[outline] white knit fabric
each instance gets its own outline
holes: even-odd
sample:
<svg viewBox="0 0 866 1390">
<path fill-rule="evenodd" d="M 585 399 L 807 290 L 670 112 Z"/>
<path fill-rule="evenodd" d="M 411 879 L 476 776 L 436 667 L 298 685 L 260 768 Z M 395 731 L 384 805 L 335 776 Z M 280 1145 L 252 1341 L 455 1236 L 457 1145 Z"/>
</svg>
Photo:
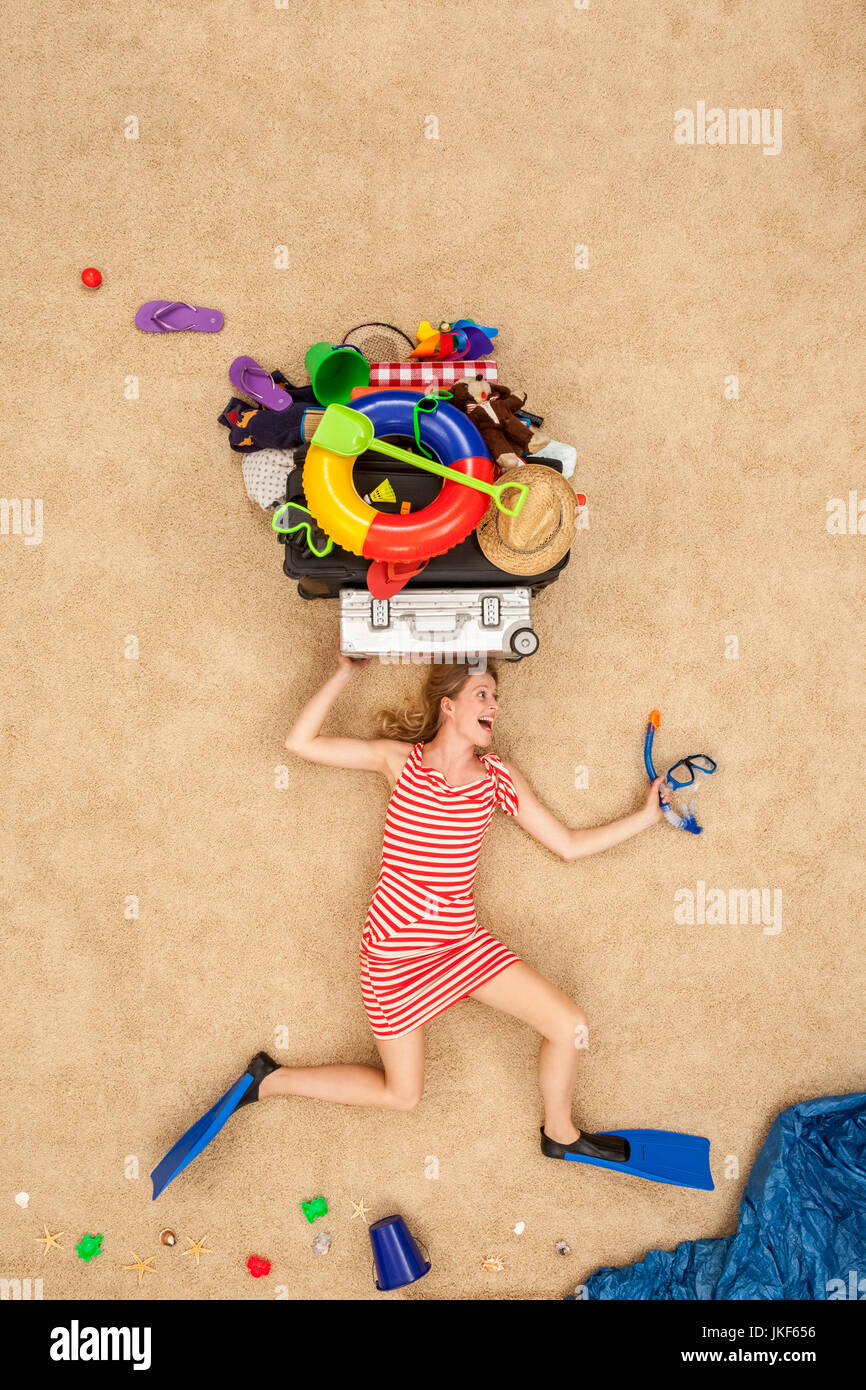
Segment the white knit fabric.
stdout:
<svg viewBox="0 0 866 1390">
<path fill-rule="evenodd" d="M 562 463 L 562 473 L 565 478 L 570 479 L 573 475 L 577 459 L 577 451 L 573 446 L 556 441 L 552 439 L 539 454 L 530 456 L 530 462 L 543 462 L 545 458 L 554 458 Z"/>
<path fill-rule="evenodd" d="M 293 450 L 266 449 L 243 455 L 242 464 L 245 487 L 250 500 L 266 510 L 285 501 L 287 476 L 295 465 Z"/>
</svg>

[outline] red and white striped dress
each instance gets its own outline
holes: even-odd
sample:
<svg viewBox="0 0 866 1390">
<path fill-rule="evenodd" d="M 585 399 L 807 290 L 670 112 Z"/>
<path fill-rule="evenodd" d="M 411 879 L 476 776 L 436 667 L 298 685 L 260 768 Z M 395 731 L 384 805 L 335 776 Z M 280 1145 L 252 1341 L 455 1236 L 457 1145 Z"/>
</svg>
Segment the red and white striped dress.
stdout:
<svg viewBox="0 0 866 1390">
<path fill-rule="evenodd" d="M 362 995 L 373 1033 L 376 1037 L 395 1038 L 413 1031 L 520 959 L 478 924 L 472 892 L 481 846 L 497 805 L 510 815 L 517 814 L 518 799 L 513 780 L 496 754 L 479 754 L 484 775 L 468 785 L 451 788 L 440 771 L 422 765 L 424 743 L 415 743 L 388 802 L 381 866 L 362 935 L 360 951 Z"/>
</svg>

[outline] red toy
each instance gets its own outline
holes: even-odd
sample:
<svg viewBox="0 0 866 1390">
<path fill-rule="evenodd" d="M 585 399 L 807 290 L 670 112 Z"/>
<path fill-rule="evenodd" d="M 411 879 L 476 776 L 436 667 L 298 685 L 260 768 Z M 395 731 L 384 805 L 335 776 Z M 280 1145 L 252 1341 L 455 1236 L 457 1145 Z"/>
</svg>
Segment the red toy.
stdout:
<svg viewBox="0 0 866 1390">
<path fill-rule="evenodd" d="M 102 283 L 102 276 L 98 269 L 92 267 L 88 267 L 83 270 L 81 274 L 81 278 L 84 284 L 90 288 L 96 288 Z"/>
<path fill-rule="evenodd" d="M 260 1278 L 269 1274 L 271 1270 L 271 1264 L 268 1259 L 255 1255 L 251 1255 L 247 1262 L 247 1267 L 250 1273 L 253 1278 Z"/>
</svg>

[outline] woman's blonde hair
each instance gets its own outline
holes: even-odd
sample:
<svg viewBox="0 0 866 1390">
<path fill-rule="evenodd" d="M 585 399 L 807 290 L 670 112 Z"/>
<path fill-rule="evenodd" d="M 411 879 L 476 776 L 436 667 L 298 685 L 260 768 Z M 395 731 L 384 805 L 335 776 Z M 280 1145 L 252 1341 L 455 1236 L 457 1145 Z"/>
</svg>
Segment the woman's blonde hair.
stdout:
<svg viewBox="0 0 866 1390">
<path fill-rule="evenodd" d="M 419 697 L 406 701 L 399 710 L 380 709 L 377 716 L 380 734 L 391 739 L 415 743 L 432 739 L 442 722 L 441 699 L 446 698 L 455 699 L 471 676 L 483 673 L 465 664 L 430 664 Z M 496 681 L 496 670 L 489 664 L 486 671 Z"/>
</svg>

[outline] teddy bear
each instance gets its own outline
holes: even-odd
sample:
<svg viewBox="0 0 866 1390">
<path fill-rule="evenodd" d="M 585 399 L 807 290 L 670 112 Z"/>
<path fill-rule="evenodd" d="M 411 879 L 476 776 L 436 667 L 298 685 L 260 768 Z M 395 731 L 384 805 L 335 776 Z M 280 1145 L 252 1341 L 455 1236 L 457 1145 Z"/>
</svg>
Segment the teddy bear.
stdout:
<svg viewBox="0 0 866 1390">
<path fill-rule="evenodd" d="M 507 387 L 478 376 L 459 379 L 453 386 L 451 404 L 463 412 L 479 430 L 492 457 L 499 467 L 505 469 L 523 464 L 522 453 L 536 454 L 550 443 L 550 439 L 535 428 L 526 425 L 515 413 L 524 407 L 526 396 L 513 395 Z"/>
</svg>

